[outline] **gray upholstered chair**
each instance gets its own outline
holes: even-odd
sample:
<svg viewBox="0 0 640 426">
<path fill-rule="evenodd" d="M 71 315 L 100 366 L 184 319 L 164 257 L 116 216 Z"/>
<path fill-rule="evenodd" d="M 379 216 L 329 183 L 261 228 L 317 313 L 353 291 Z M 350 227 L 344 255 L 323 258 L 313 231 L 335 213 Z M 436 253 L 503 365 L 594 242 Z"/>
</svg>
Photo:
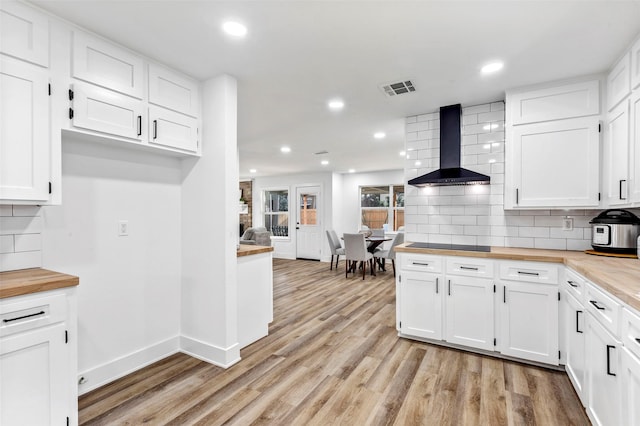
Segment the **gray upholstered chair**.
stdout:
<svg viewBox="0 0 640 426">
<path fill-rule="evenodd" d="M 382 259 L 383 265 L 386 259 L 390 259 L 392 262 L 394 277 L 396 276 L 395 259 L 396 256 L 395 247 L 400 244 L 404 243 L 404 232 L 398 232 L 392 241 L 391 246 L 388 250 L 383 250 L 375 252 L 374 255 L 378 260 Z"/>
<path fill-rule="evenodd" d="M 345 256 L 345 250 L 342 246 L 338 237 L 334 230 L 327 230 L 326 232 L 329 246 L 331 251 L 331 261 L 330 270 L 333 266 L 333 259 L 336 255 L 336 268 L 338 267 L 339 257 L 341 255 Z"/>
<path fill-rule="evenodd" d="M 264 227 L 247 228 L 243 234 L 240 240 L 240 244 L 252 245 L 271 246 L 271 233 Z"/>
<path fill-rule="evenodd" d="M 375 275 L 375 270 L 373 266 L 373 255 L 367 249 L 364 235 L 360 233 L 354 234 L 348 234 L 344 233 L 345 251 L 345 258 L 346 262 L 345 269 L 345 277 L 348 277 L 348 273 L 350 269 L 356 269 L 350 267 L 352 263 L 362 262 L 363 280 L 365 279 L 367 261 L 369 262 L 372 276 Z"/>
</svg>

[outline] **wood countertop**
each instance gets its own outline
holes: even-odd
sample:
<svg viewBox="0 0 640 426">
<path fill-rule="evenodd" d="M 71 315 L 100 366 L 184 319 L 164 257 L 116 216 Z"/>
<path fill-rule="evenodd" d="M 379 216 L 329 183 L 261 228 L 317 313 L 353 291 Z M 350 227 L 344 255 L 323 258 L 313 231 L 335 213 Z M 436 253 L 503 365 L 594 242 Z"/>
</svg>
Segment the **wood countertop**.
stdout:
<svg viewBox="0 0 640 426">
<path fill-rule="evenodd" d="M 22 295 L 79 285 L 79 278 L 74 276 L 44 269 L 40 268 L 32 268 L 21 270 L 2 272 L 0 274 L 0 299 Z"/>
<path fill-rule="evenodd" d="M 491 247 L 491 252 L 479 252 L 452 250 L 429 249 L 406 247 L 410 242 L 395 247 L 398 252 L 456 256 L 487 258 L 507 260 L 526 261 L 538 261 L 564 264 L 585 277 L 600 287 L 635 309 L 640 311 L 640 260 L 636 259 L 606 257 L 587 254 L 583 252 L 573 251 L 502 247 Z"/>
<path fill-rule="evenodd" d="M 237 257 L 248 256 L 257 254 L 270 252 L 274 251 L 274 248 L 270 246 L 250 245 L 244 244 L 240 244 L 237 250 Z"/>
</svg>

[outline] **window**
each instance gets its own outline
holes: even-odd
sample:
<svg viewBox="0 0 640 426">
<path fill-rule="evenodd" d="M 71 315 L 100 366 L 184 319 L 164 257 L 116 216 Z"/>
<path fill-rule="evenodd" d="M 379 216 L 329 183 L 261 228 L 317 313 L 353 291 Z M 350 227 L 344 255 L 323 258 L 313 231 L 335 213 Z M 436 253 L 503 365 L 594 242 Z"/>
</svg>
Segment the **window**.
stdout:
<svg viewBox="0 0 640 426">
<path fill-rule="evenodd" d="M 288 221 L 289 215 L 288 190 L 268 190 L 263 192 L 264 206 L 264 226 L 271 232 L 274 237 L 289 237 Z"/>
<path fill-rule="evenodd" d="M 386 185 L 384 186 L 364 186 L 360 188 L 361 200 L 361 225 L 367 226 L 371 229 L 382 229 L 385 223 L 390 230 L 396 231 L 400 226 L 404 226 L 404 185 Z"/>
</svg>

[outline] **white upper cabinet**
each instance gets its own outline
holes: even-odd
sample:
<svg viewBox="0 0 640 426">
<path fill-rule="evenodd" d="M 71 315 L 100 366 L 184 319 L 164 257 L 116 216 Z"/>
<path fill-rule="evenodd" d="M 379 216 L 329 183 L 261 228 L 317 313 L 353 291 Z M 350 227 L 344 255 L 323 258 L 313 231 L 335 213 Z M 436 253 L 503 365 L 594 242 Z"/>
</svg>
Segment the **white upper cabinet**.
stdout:
<svg viewBox="0 0 640 426">
<path fill-rule="evenodd" d="M 1 1 L 0 6 L 0 52 L 47 68 L 49 64 L 49 24 L 47 16 L 16 1 Z"/>
<path fill-rule="evenodd" d="M 595 80 L 559 86 L 518 92 L 514 92 L 509 98 L 509 107 L 511 114 L 511 124 L 515 125 L 595 115 L 600 113 L 599 94 L 599 81 Z"/>
<path fill-rule="evenodd" d="M 577 207 L 597 207 L 599 202 L 599 121 L 598 116 L 516 126 L 508 128 L 508 159 L 505 189 L 505 208 L 548 208 Z"/>
<path fill-rule="evenodd" d="M 76 30 L 73 34 L 73 46 L 72 77 L 79 79 L 140 99 L 144 97 L 144 75 L 142 58 L 124 49 L 98 38 Z"/>
<path fill-rule="evenodd" d="M 633 46 L 630 53 L 631 57 L 631 88 L 634 89 L 640 87 L 640 39 L 638 39 Z"/>
<path fill-rule="evenodd" d="M 72 86 L 73 94 L 72 107 L 73 105 L 72 122 L 73 126 L 76 127 L 132 139 L 141 140 L 143 132 L 143 107 L 141 102 L 127 96 L 94 85 L 77 83 Z"/>
<path fill-rule="evenodd" d="M 629 195 L 629 102 L 626 98 L 623 102 L 618 104 L 613 110 L 609 112 L 607 122 L 607 134 L 605 144 L 605 161 L 607 173 L 606 180 L 606 194 L 608 205 L 613 206 L 622 206 L 630 204 Z"/>
<path fill-rule="evenodd" d="M 2 92 L 0 99 L 0 130 L 2 134 L 0 141 L 0 201 L 46 201 L 49 197 L 50 157 L 48 79 L 47 70 L 9 57 L 0 57 L 0 85 Z"/>
<path fill-rule="evenodd" d="M 167 108 L 177 112 L 196 117 L 199 115 L 199 86 L 198 82 L 168 69 L 154 64 L 149 64 L 149 102 L 159 106 Z"/>
<path fill-rule="evenodd" d="M 149 143 L 153 145 L 158 145 L 183 151 L 194 152 L 198 152 L 198 134 L 197 119 L 161 108 L 149 106 Z"/>
<path fill-rule="evenodd" d="M 631 62 L 630 55 L 628 52 L 613 68 L 610 72 L 607 78 L 607 90 L 608 88 L 607 109 L 610 111 L 630 94 L 631 87 L 630 84 L 630 70 Z"/>
<path fill-rule="evenodd" d="M 640 205 L 640 90 L 636 90 L 631 97 L 630 102 L 630 128 L 629 159 L 630 201 L 636 205 Z"/>
</svg>

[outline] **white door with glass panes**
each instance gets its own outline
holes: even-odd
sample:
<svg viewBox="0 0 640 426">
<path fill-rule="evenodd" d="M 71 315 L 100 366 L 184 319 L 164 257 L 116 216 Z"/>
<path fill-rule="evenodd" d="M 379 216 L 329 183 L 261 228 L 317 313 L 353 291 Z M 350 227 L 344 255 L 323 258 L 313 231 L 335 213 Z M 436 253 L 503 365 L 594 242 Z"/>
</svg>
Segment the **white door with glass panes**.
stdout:
<svg viewBox="0 0 640 426">
<path fill-rule="evenodd" d="M 322 243 L 321 234 L 321 229 L 320 190 L 320 186 L 306 186 L 304 187 L 298 187 L 296 191 L 296 257 L 305 259 L 320 260 Z"/>
</svg>

